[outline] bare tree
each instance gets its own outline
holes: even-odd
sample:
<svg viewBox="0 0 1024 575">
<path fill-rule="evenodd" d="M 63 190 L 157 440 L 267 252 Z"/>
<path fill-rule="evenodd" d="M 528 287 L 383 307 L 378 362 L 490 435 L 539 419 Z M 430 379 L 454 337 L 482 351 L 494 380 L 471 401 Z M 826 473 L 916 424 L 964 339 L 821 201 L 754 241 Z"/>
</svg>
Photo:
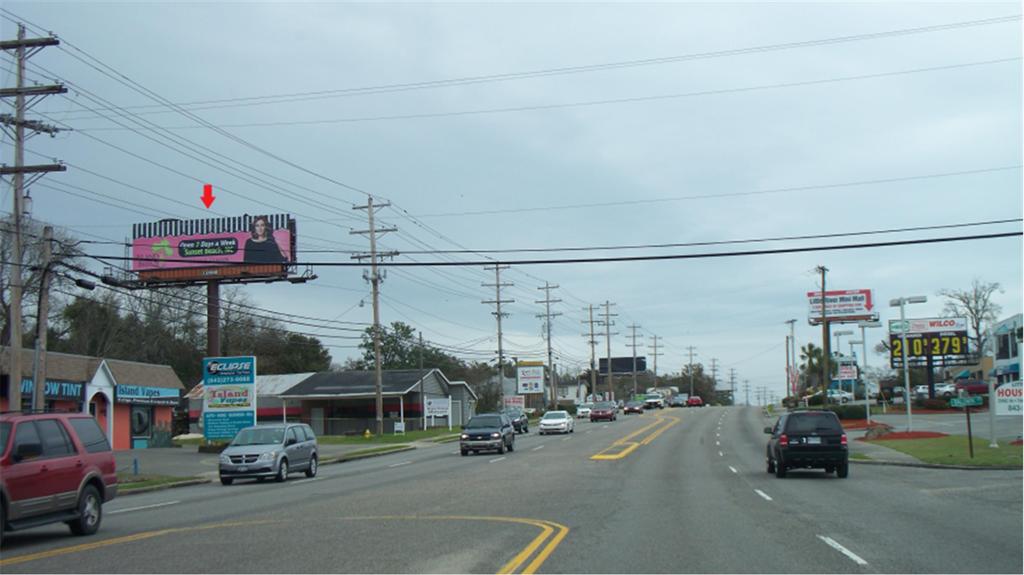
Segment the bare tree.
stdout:
<svg viewBox="0 0 1024 575">
<path fill-rule="evenodd" d="M 940 290 L 936 293 L 947 300 L 942 312 L 947 316 L 966 317 L 975 335 L 969 337 L 977 353 L 982 354 L 987 340 L 982 328 L 983 324 L 990 324 L 996 322 L 1001 311 L 1001 306 L 992 301 L 992 297 L 995 292 L 1003 293 L 999 282 L 984 283 L 975 277 L 970 288 L 965 290 L 947 289 Z"/>
</svg>

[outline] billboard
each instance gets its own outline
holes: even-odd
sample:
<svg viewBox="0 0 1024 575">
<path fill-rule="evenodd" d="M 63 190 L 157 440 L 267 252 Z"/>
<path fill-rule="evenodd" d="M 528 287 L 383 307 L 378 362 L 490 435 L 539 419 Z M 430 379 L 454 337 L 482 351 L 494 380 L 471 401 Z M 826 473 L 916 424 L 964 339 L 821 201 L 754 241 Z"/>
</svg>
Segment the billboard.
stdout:
<svg viewBox="0 0 1024 575">
<path fill-rule="evenodd" d="M 534 394 L 539 394 L 544 392 L 545 368 L 544 364 L 538 365 L 525 365 L 521 362 L 517 367 L 517 395 Z"/>
<path fill-rule="evenodd" d="M 162 220 L 158 222 L 133 225 L 132 256 L 132 269 L 143 282 L 204 280 L 221 277 L 255 277 L 282 276 L 287 273 L 287 267 L 295 262 L 295 220 L 284 214 L 230 217 L 198 220 Z"/>
<path fill-rule="evenodd" d="M 612 357 L 612 370 L 613 374 L 631 374 L 633 371 L 633 356 L 627 357 Z M 641 372 L 646 371 L 646 356 L 636 356 L 636 371 Z M 607 373 L 607 358 L 599 358 L 599 373 L 603 374 Z"/>
<path fill-rule="evenodd" d="M 878 319 L 878 314 L 872 300 L 872 289 L 857 289 L 855 290 L 839 290 L 825 291 L 825 318 L 831 323 L 843 323 Z M 809 291 L 807 295 L 809 307 L 808 314 L 808 320 L 811 325 L 820 325 L 822 317 L 822 291 Z"/>
<path fill-rule="evenodd" d="M 231 440 L 241 428 L 255 425 L 257 401 L 255 385 L 256 371 L 256 359 L 253 355 L 240 357 L 216 357 L 203 359 L 203 381 L 204 389 L 203 412 L 203 425 L 204 437 L 208 440 Z"/>
</svg>

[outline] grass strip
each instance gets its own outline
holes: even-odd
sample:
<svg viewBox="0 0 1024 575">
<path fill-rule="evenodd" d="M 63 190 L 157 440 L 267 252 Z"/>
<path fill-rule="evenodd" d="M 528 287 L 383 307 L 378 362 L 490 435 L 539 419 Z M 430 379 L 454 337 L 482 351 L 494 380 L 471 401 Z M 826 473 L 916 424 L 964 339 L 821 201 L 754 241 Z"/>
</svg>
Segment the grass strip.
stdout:
<svg viewBox="0 0 1024 575">
<path fill-rule="evenodd" d="M 202 479 L 195 476 L 176 476 L 154 475 L 135 475 L 128 473 L 118 473 L 118 487 L 119 491 L 129 491 L 137 489 L 197 479 Z"/>
<path fill-rule="evenodd" d="M 974 438 L 974 458 L 969 457 L 967 436 L 952 435 L 947 437 L 903 440 L 879 440 L 875 443 L 906 453 L 926 463 L 983 467 L 994 466 L 1023 466 L 1022 446 L 1009 444 L 1005 441 L 996 448 L 989 448 L 987 439 Z"/>
</svg>

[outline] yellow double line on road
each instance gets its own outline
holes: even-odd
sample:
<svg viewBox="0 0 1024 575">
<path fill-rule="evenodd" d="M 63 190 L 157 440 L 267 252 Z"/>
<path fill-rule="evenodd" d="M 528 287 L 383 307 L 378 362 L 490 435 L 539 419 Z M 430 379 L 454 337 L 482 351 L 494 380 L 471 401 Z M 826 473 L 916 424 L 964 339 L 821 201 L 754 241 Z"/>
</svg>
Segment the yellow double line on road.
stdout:
<svg viewBox="0 0 1024 575">
<path fill-rule="evenodd" d="M 446 521 L 482 521 L 524 524 L 540 528 L 541 532 L 521 551 L 507 563 L 498 570 L 498 575 L 505 575 L 517 573 L 532 574 L 543 564 L 554 550 L 568 534 L 569 530 L 567 526 L 550 521 L 537 519 L 512 517 L 491 516 L 430 515 L 420 516 L 378 516 L 344 517 L 344 520 L 382 521 L 407 520 Z M 532 561 L 522 567 L 532 557 Z"/>
<path fill-rule="evenodd" d="M 681 422 L 678 418 L 667 416 L 657 416 L 654 422 L 631 433 L 616 441 L 612 445 L 591 457 L 592 460 L 616 460 L 624 458 L 642 445 L 647 445 L 671 427 Z M 639 436 L 656 428 L 658 429 L 641 439 L 634 440 Z"/>
</svg>

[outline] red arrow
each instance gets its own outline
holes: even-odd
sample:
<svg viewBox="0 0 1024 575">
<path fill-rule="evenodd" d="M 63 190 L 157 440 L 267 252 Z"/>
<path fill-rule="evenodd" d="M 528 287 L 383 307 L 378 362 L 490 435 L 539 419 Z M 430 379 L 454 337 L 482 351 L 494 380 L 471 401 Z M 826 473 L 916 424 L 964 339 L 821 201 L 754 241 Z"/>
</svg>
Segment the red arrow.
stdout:
<svg viewBox="0 0 1024 575">
<path fill-rule="evenodd" d="M 871 290 L 865 290 L 866 296 L 866 301 L 865 308 L 870 311 L 873 307 L 871 298 L 872 294 Z"/>
<path fill-rule="evenodd" d="M 204 192 L 201 198 L 206 207 L 210 208 L 213 203 L 216 199 L 212 192 L 212 185 L 208 184 L 204 184 Z"/>
</svg>

